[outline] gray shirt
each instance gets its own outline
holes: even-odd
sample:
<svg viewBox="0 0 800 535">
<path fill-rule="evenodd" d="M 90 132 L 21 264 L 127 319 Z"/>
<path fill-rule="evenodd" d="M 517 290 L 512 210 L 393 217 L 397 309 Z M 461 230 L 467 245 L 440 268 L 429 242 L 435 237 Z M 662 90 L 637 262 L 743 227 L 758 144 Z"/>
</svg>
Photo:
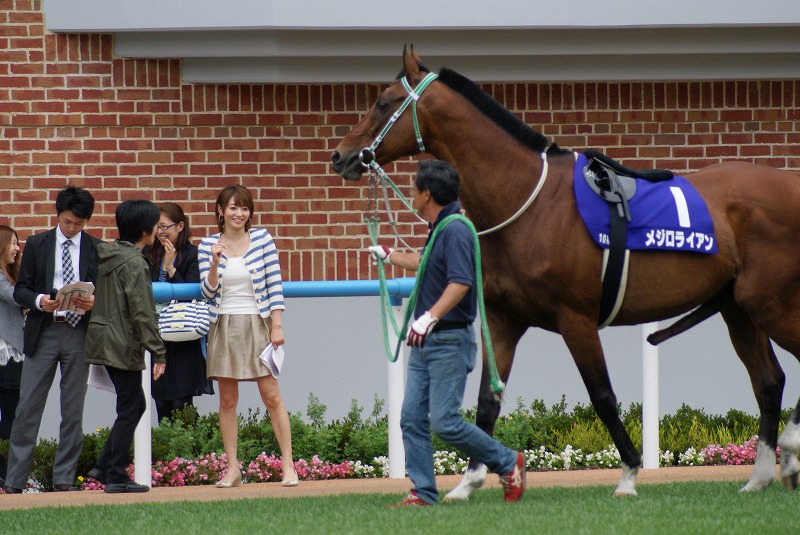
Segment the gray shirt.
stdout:
<svg viewBox="0 0 800 535">
<path fill-rule="evenodd" d="M 0 272 L 0 337 L 16 349 L 21 353 L 23 352 L 23 331 L 24 319 L 22 313 L 22 308 L 15 301 L 13 297 L 14 287 L 4 274 Z"/>
</svg>

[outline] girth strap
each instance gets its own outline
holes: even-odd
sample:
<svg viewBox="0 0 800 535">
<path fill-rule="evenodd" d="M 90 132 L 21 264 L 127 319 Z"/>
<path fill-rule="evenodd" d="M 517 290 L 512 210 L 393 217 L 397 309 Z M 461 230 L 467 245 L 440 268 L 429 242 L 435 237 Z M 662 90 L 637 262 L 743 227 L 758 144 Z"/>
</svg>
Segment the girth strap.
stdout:
<svg viewBox="0 0 800 535">
<path fill-rule="evenodd" d="M 602 276 L 602 292 L 599 319 L 599 327 L 603 328 L 610 324 L 616 316 L 624 297 L 627 279 L 629 256 L 629 251 L 626 247 L 626 240 L 627 222 L 626 217 L 617 210 L 615 204 L 609 202 L 610 222 L 610 249 L 604 249 Z"/>
</svg>

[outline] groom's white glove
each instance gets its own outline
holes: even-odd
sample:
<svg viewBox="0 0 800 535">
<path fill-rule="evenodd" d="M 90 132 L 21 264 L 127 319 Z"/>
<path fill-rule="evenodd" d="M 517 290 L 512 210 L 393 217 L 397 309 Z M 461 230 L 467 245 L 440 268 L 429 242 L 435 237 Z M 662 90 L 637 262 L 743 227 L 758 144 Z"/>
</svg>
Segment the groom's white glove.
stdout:
<svg viewBox="0 0 800 535">
<path fill-rule="evenodd" d="M 390 256 L 395 250 L 382 245 L 377 245 L 375 246 L 370 246 L 367 250 L 371 253 L 384 264 L 390 263 Z"/>
<path fill-rule="evenodd" d="M 426 311 L 423 315 L 418 318 L 410 327 L 407 336 L 407 344 L 412 347 L 419 348 L 423 346 L 427 336 L 439 320 Z"/>
</svg>

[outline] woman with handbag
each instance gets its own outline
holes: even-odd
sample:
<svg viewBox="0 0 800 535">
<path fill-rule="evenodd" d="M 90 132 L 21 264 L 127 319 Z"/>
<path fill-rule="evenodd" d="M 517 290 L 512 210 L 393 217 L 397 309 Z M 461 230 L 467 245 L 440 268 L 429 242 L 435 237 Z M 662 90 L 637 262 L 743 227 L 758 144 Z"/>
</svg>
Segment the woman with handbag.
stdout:
<svg viewBox="0 0 800 535">
<path fill-rule="evenodd" d="M 145 246 L 143 253 L 149 264 L 152 282 L 189 283 L 199 283 L 198 251 L 196 247 L 190 243 L 191 231 L 188 220 L 181 206 L 172 202 L 166 202 L 159 205 L 160 217 L 157 226 L 157 237 L 152 246 Z M 158 381 L 152 381 L 151 393 L 156 405 L 159 423 L 176 411 L 193 405 L 193 397 L 205 394 L 214 394 L 213 383 L 206 379 L 206 363 L 203 353 L 202 340 L 199 336 L 197 339 L 185 341 L 165 341 L 167 361 L 169 365 L 164 374 Z"/>
<path fill-rule="evenodd" d="M 23 328 L 24 324 L 23 309 L 14 301 L 13 294 L 21 258 L 18 237 L 14 229 L 0 224 L 0 439 L 9 440 L 12 427 L 20 396 L 20 381 L 24 357 L 23 352 Z M 4 484 L 7 471 L 7 459 L 0 454 L 0 485 Z"/>
<path fill-rule="evenodd" d="M 220 429 L 228 464 L 227 474 L 216 484 L 222 489 L 240 485 L 242 474 L 238 467 L 238 431 L 237 410 L 239 381 L 256 381 L 262 399 L 270 415 L 272 425 L 281 453 L 283 486 L 297 486 L 298 476 L 294 468 L 289 416 L 281 397 L 277 379 L 260 359 L 261 352 L 271 343 L 275 349 L 284 344 L 282 314 L 285 310 L 278 253 L 270 233 L 263 229 L 250 228 L 255 206 L 250 191 L 242 185 L 231 185 L 220 191 L 215 207 L 220 233 L 205 238 L 199 246 L 199 258 L 202 294 L 209 299 L 210 330 L 208 337 L 207 376 L 217 380 L 220 394 Z"/>
</svg>

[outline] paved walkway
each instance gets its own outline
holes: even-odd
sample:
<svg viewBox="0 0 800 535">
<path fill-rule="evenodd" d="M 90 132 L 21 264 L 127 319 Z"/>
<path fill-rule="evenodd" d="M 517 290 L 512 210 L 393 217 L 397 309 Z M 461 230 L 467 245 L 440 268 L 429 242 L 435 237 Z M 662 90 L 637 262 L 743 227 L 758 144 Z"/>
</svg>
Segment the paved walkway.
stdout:
<svg viewBox="0 0 800 535">
<path fill-rule="evenodd" d="M 30 493 L 18 495 L 0 495 L 0 511 L 5 510 L 42 507 L 166 502 L 173 501 L 215 501 L 272 497 L 282 497 L 286 498 L 338 494 L 373 494 L 388 493 L 403 496 L 410 488 L 410 480 L 382 478 L 316 481 L 301 481 L 299 486 L 292 488 L 282 488 L 279 483 L 252 483 L 229 489 L 218 489 L 212 485 L 163 488 L 154 488 L 150 492 L 137 494 L 107 494 L 101 491 Z M 742 466 L 675 467 L 639 471 L 638 484 L 697 481 L 746 481 L 752 472 L 752 465 Z M 610 496 L 621 475 L 621 469 L 599 469 L 555 472 L 527 472 L 527 488 L 547 487 L 608 486 Z M 440 490 L 448 490 L 457 485 L 461 476 L 439 476 L 436 481 Z M 485 488 L 499 487 L 497 476 L 489 474 Z"/>
</svg>

